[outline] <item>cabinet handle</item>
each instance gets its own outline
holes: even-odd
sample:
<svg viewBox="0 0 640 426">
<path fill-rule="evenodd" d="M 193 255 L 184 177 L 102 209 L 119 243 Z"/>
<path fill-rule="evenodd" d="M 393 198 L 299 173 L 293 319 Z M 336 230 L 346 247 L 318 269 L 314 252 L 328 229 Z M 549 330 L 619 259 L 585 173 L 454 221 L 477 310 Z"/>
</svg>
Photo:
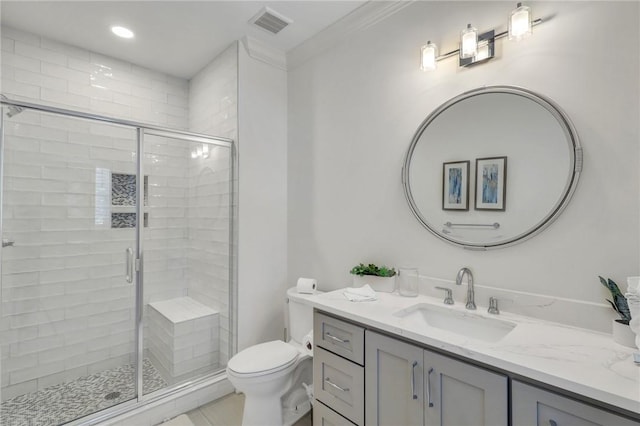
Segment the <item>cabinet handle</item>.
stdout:
<svg viewBox="0 0 640 426">
<path fill-rule="evenodd" d="M 325 332 L 325 337 L 340 343 L 349 343 L 349 339 L 344 340 L 335 336 L 334 336 L 327 332 Z"/>
<path fill-rule="evenodd" d="M 433 368 L 429 368 L 427 375 L 427 395 L 428 407 L 433 407 L 434 405 L 431 398 L 431 373 L 433 372 Z"/>
<path fill-rule="evenodd" d="M 552 426 L 558 426 L 557 422 L 555 420 L 551 419 L 549 421 L 549 425 Z"/>
<path fill-rule="evenodd" d="M 325 383 L 326 383 L 338 390 L 342 392 L 349 392 L 349 388 L 343 388 L 339 386 L 331 381 L 330 382 L 330 378 L 326 377 L 328 378 L 325 378 Z"/>
<path fill-rule="evenodd" d="M 418 399 L 418 397 L 416 393 L 415 384 L 415 369 L 418 363 L 417 361 L 413 361 L 412 367 L 411 378 L 412 399 L 414 400 Z"/>
<path fill-rule="evenodd" d="M 125 272 L 126 280 L 129 284 L 133 282 L 133 249 L 131 248 L 127 248 L 126 251 L 126 255 Z"/>
</svg>

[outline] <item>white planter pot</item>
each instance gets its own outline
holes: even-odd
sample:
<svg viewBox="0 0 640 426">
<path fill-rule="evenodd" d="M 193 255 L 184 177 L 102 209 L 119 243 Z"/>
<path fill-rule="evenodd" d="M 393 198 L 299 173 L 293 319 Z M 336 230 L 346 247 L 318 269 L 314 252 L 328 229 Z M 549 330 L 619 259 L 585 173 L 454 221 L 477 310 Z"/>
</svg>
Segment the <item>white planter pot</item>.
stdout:
<svg viewBox="0 0 640 426">
<path fill-rule="evenodd" d="M 636 336 L 635 334 L 628 325 L 622 324 L 614 320 L 612 322 L 612 328 L 613 340 L 617 343 L 627 347 L 636 348 L 635 340 Z"/>
<path fill-rule="evenodd" d="M 354 275 L 353 278 L 353 287 L 361 287 L 365 285 L 365 284 L 369 284 L 374 291 L 392 293 L 395 289 L 396 283 L 395 276 L 391 277 L 381 277 L 377 276 L 367 275 L 362 276 Z"/>
</svg>

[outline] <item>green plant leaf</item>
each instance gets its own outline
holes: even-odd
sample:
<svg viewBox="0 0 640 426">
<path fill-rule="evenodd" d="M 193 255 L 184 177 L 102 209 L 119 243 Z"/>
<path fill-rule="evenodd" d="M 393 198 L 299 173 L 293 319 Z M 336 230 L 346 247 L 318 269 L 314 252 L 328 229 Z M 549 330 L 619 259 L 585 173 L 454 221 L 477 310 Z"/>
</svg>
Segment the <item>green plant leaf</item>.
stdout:
<svg viewBox="0 0 640 426">
<path fill-rule="evenodd" d="M 365 265 L 361 263 L 352 268 L 350 272 L 352 274 L 362 276 L 366 275 L 386 277 L 390 277 L 395 276 L 396 272 L 394 268 L 389 269 L 389 268 L 385 266 L 379 267 L 374 264 Z"/>
<path fill-rule="evenodd" d="M 620 290 L 618 286 L 614 281 L 609 278 L 605 280 L 603 277 L 599 276 L 599 279 L 602 285 L 608 289 L 612 296 L 613 301 L 608 299 L 606 299 L 612 306 L 614 310 L 618 313 L 623 320 L 627 321 L 631 319 L 630 311 L 628 305 L 627 301 L 625 297 Z"/>
</svg>

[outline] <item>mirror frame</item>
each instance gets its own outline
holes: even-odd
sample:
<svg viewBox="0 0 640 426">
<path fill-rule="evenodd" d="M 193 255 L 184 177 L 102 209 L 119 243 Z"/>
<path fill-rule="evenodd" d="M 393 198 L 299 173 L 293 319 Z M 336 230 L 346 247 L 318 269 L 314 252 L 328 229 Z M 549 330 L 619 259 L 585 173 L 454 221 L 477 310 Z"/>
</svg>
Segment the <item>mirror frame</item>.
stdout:
<svg viewBox="0 0 640 426">
<path fill-rule="evenodd" d="M 406 155 L 402 171 L 402 180 L 406 199 L 413 214 L 423 226 L 433 234 L 442 240 L 457 246 L 472 250 L 483 250 L 507 247 L 524 241 L 540 233 L 554 222 L 567 206 L 576 189 L 583 164 L 583 154 L 576 130 L 570 120 L 557 104 L 545 97 L 530 90 L 514 86 L 499 85 L 501 86 L 488 86 L 465 92 L 445 102 L 428 115 L 418 128 L 412 140 Z M 526 231 L 519 234 L 494 243 L 464 243 L 449 237 L 445 234 L 438 231 L 434 226 L 430 224 L 419 210 L 412 195 L 409 175 L 411 164 L 411 159 L 415 148 L 426 128 L 441 114 L 452 106 L 467 99 L 484 94 L 495 94 L 504 93 L 524 97 L 544 107 L 558 122 L 562 129 L 571 154 L 570 163 L 570 173 L 561 196 L 543 219 L 529 227 Z"/>
</svg>

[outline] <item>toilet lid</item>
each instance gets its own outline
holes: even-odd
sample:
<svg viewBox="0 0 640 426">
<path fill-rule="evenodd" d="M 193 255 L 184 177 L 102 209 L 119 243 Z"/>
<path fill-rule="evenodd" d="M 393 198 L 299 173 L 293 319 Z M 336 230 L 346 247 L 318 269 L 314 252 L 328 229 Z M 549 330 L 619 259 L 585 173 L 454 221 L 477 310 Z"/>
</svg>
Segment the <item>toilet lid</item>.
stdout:
<svg viewBox="0 0 640 426">
<path fill-rule="evenodd" d="M 295 362 L 299 353 L 294 347 L 282 341 L 278 340 L 255 345 L 243 350 L 231 358 L 228 363 L 227 367 L 235 373 L 251 375 L 261 375 L 283 369 Z"/>
</svg>

